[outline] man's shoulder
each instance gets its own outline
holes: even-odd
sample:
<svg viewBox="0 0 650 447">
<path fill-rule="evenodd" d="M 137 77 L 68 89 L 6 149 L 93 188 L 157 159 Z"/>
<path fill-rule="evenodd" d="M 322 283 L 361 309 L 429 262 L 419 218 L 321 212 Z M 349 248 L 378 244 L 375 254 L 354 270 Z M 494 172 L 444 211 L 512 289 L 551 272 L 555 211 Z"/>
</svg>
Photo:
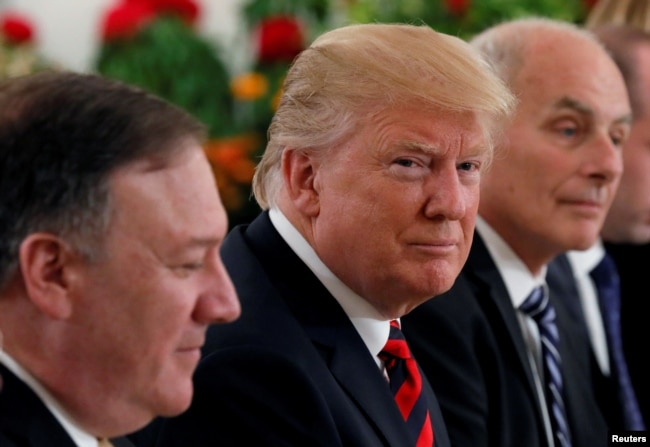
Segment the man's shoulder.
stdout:
<svg viewBox="0 0 650 447">
<path fill-rule="evenodd" d="M 49 411 L 45 405 L 29 387 L 0 363 L 0 374 L 2 378 L 2 385 L 0 389 L 0 447 L 29 446 L 59 446 L 64 447 L 75 445 L 56 419 Z"/>
</svg>

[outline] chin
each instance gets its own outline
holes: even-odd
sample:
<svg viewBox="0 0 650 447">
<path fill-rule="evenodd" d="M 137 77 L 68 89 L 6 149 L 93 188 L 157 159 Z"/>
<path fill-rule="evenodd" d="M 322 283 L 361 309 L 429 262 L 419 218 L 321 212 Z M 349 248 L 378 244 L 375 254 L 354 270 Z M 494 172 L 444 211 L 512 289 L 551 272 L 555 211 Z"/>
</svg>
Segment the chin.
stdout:
<svg viewBox="0 0 650 447">
<path fill-rule="evenodd" d="M 193 384 L 190 376 L 188 379 L 179 379 L 174 382 L 173 386 L 170 384 L 162 386 L 163 393 L 159 397 L 156 410 L 156 414 L 161 416 L 168 417 L 175 416 L 183 412 L 188 409 L 191 403 L 193 395 Z"/>
<path fill-rule="evenodd" d="M 177 395 L 172 401 L 168 401 L 161 405 L 160 409 L 156 412 L 157 416 L 170 417 L 176 416 L 186 411 L 189 407 L 191 403 L 191 397 L 186 399 L 179 399 Z"/>
</svg>

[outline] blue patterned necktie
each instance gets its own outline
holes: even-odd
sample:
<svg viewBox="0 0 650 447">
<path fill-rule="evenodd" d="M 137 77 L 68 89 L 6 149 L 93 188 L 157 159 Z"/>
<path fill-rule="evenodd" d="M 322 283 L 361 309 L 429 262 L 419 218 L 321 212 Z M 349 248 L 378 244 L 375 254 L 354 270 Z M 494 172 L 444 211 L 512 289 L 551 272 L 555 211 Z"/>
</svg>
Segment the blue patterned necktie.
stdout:
<svg viewBox="0 0 650 447">
<path fill-rule="evenodd" d="M 645 430 L 645 425 L 643 421 L 632 385 L 623 351 L 620 321 L 620 282 L 616 267 L 610 256 L 606 254 L 602 260 L 590 273 L 598 291 L 599 301 L 607 338 L 610 361 L 611 374 L 617 383 L 618 396 L 623 408 L 625 430 Z"/>
<path fill-rule="evenodd" d="M 537 323 L 541 344 L 541 351 L 544 368 L 544 381 L 547 406 L 549 411 L 555 440 L 556 447 L 571 447 L 571 442 L 563 398 L 563 380 L 561 372 L 561 361 L 558 349 L 559 341 L 559 335 L 556 323 L 556 313 L 554 308 L 551 304 L 543 286 L 539 286 L 533 290 L 520 307 L 520 309 L 533 319 Z"/>
</svg>

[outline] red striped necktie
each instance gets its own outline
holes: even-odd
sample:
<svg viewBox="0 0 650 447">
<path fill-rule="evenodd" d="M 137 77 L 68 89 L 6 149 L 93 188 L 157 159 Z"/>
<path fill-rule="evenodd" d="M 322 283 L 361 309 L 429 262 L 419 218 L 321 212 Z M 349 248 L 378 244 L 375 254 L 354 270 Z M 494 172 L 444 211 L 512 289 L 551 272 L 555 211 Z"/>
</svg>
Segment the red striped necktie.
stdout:
<svg viewBox="0 0 650 447">
<path fill-rule="evenodd" d="M 390 334 L 387 342 L 379 356 L 384 362 L 389 379 L 391 389 L 398 407 L 411 433 L 416 447 L 433 447 L 434 435 L 426 397 L 422 391 L 422 379 L 416 362 L 411 355 L 410 350 L 400 329 L 399 322 L 392 320 L 390 324 Z"/>
</svg>

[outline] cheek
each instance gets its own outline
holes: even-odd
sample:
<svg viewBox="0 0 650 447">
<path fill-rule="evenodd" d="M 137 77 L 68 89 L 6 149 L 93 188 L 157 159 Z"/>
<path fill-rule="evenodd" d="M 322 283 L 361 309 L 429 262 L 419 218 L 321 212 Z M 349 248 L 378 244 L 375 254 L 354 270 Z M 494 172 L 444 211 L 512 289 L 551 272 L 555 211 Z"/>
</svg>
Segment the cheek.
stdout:
<svg viewBox="0 0 650 447">
<path fill-rule="evenodd" d="M 177 333 L 182 321 L 188 320 L 191 312 L 190 300 L 182 298 L 189 294 L 183 287 L 158 275 L 147 277 L 146 280 L 135 278 L 124 287 L 115 288 L 113 298 L 116 303 L 111 307 L 116 315 L 112 318 L 119 318 L 123 330 L 133 334 L 132 344 L 142 346 L 149 344 L 153 346 L 164 344 L 172 336 Z"/>
</svg>

